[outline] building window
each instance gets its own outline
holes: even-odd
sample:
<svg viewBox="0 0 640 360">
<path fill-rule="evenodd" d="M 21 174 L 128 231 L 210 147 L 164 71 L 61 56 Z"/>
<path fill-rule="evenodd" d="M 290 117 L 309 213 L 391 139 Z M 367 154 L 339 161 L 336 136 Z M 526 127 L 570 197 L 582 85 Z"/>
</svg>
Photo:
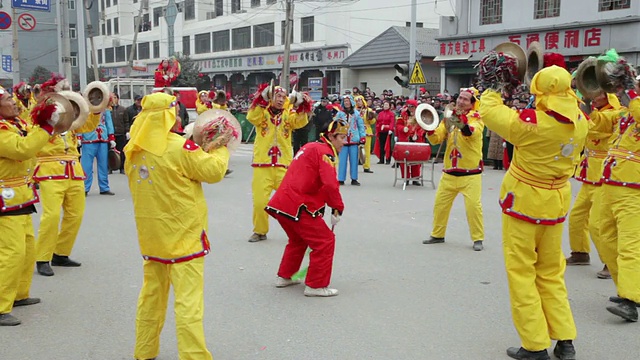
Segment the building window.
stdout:
<svg viewBox="0 0 640 360">
<path fill-rule="evenodd" d="M 267 23 L 253 26 L 253 31 L 254 47 L 265 47 L 274 45 L 274 23 Z"/>
<path fill-rule="evenodd" d="M 230 34 L 229 30 L 224 30 L 222 31 L 213 32 L 213 52 L 228 51 L 230 50 Z"/>
<path fill-rule="evenodd" d="M 114 48 L 110 47 L 112 48 L 108 48 L 104 49 L 105 55 L 105 63 L 113 63 L 114 61 Z"/>
<path fill-rule="evenodd" d="M 138 31 L 149 31 L 152 29 L 151 25 L 150 16 L 148 13 L 143 15 L 142 25 L 142 29 Z"/>
<path fill-rule="evenodd" d="M 77 52 L 70 52 L 70 58 L 71 66 L 74 67 L 78 67 L 78 59 Z"/>
<path fill-rule="evenodd" d="M 98 64 L 104 63 L 103 62 L 103 60 L 102 49 L 98 49 L 97 52 L 97 60 Z"/>
<path fill-rule="evenodd" d="M 107 35 L 112 35 L 112 26 L 111 19 L 108 19 L 107 22 Z"/>
<path fill-rule="evenodd" d="M 125 48 L 125 46 L 119 46 L 115 48 L 115 56 L 116 62 L 122 62 L 126 61 Z"/>
<path fill-rule="evenodd" d="M 184 19 L 187 20 L 191 20 L 195 19 L 195 0 L 185 0 L 184 3 Z"/>
<path fill-rule="evenodd" d="M 629 9 L 630 7 L 631 0 L 599 0 L 599 11 L 607 11 L 625 9 Z"/>
<path fill-rule="evenodd" d="M 149 59 L 150 57 L 149 41 L 144 43 L 139 43 L 138 46 L 138 55 L 139 59 Z"/>
<path fill-rule="evenodd" d="M 106 29 L 105 25 L 106 26 L 104 22 L 101 25 L 101 33 L 102 35 L 106 35 Z"/>
<path fill-rule="evenodd" d="M 160 58 L 160 45 L 159 40 L 155 40 L 154 42 L 153 40 L 153 58 Z"/>
<path fill-rule="evenodd" d="M 286 28 L 286 21 L 281 21 L 281 44 L 283 45 L 285 44 Z M 291 31 L 290 42 L 293 43 L 294 35 L 294 28 L 292 25 Z"/>
<path fill-rule="evenodd" d="M 114 18 L 113 21 L 113 33 L 115 34 L 119 34 L 119 18 Z"/>
<path fill-rule="evenodd" d="M 241 10 L 241 0 L 231 0 L 231 13 L 239 13 Z"/>
<path fill-rule="evenodd" d="M 205 33 L 203 34 L 196 34 L 194 38 L 195 38 L 195 54 L 211 53 L 211 33 Z"/>
<path fill-rule="evenodd" d="M 115 6 L 118 4 L 118 0 L 113 0 L 112 2 L 114 7 Z"/>
<path fill-rule="evenodd" d="M 260 0 L 251 0 L 251 5 L 252 9 L 254 7 L 259 7 L 260 5 Z"/>
<path fill-rule="evenodd" d="M 424 27 L 422 22 L 416 22 L 416 28 L 422 28 Z M 406 22 L 405 25 L 407 27 L 411 27 L 411 22 Z"/>
<path fill-rule="evenodd" d="M 497 24 L 502 22 L 502 0 L 481 0 L 481 6 L 480 25 Z"/>
<path fill-rule="evenodd" d="M 190 47 L 190 36 L 183 36 L 182 41 L 182 54 L 185 55 L 189 55 L 191 54 Z"/>
<path fill-rule="evenodd" d="M 154 27 L 158 27 L 160 22 L 160 18 L 162 17 L 162 13 L 163 11 L 162 7 L 157 7 L 153 9 L 153 25 Z"/>
<path fill-rule="evenodd" d="M 216 17 L 224 15 L 223 14 L 223 0 L 215 0 L 215 13 Z"/>
<path fill-rule="evenodd" d="M 232 42 L 233 50 L 235 50 L 251 48 L 251 27 L 244 27 L 242 28 L 237 28 L 232 30 Z"/>
<path fill-rule="evenodd" d="M 111 4 L 110 0 L 106 0 L 106 6 L 107 8 L 111 6 Z"/>
<path fill-rule="evenodd" d="M 534 5 L 534 18 L 537 19 L 549 18 L 554 17 L 558 17 L 560 13 L 560 0 L 535 0 Z"/>
<path fill-rule="evenodd" d="M 76 39 L 77 37 L 77 31 L 76 24 L 69 24 L 69 37 L 72 39 Z"/>
<path fill-rule="evenodd" d="M 76 4 L 75 0 L 68 0 L 68 9 L 71 10 L 75 10 L 76 8 Z"/>
<path fill-rule="evenodd" d="M 311 17 L 307 17 L 301 18 L 301 42 L 313 42 L 314 40 L 314 18 L 313 16 Z"/>
<path fill-rule="evenodd" d="M 278 1 L 276 0 L 266 0 L 266 4 L 269 5 L 274 4 Z"/>
<path fill-rule="evenodd" d="M 101 0 L 101 10 L 104 11 L 105 9 L 105 0 Z"/>
<path fill-rule="evenodd" d="M 132 45 L 126 45 L 126 54 L 127 60 L 128 62 L 131 53 Z M 135 51 L 132 57 L 135 60 L 137 60 L 137 55 Z"/>
</svg>

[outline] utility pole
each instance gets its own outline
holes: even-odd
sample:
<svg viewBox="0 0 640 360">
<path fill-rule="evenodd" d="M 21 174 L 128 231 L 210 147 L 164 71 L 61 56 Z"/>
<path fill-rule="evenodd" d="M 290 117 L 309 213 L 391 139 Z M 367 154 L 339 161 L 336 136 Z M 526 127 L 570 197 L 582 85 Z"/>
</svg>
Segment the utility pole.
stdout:
<svg viewBox="0 0 640 360">
<path fill-rule="evenodd" d="M 416 38 L 417 4 L 417 0 L 411 0 L 411 17 L 410 40 L 410 58 L 409 63 L 410 61 L 409 71 L 412 73 L 416 60 Z M 418 87 L 414 85 L 411 85 L 411 88 L 414 98 L 417 99 L 417 91 Z"/>
<path fill-rule="evenodd" d="M 285 89 L 289 90 L 290 85 L 289 81 L 290 73 L 290 58 L 291 42 L 291 38 L 293 27 L 293 21 L 294 7 L 293 0 L 286 0 L 286 13 L 285 36 L 285 43 L 284 54 L 283 67 L 280 86 Z"/>
<path fill-rule="evenodd" d="M 78 55 L 77 57 L 79 73 L 79 89 L 84 89 L 87 84 L 87 76 L 86 72 L 87 68 L 87 57 L 85 32 L 84 21 L 84 12 L 76 7 L 77 22 L 76 29 L 76 35 L 78 43 Z"/>
<path fill-rule="evenodd" d="M 71 69 L 70 47 L 69 28 L 68 1 L 69 0 L 62 0 L 61 3 L 62 27 L 62 59 L 64 70 L 63 75 L 69 82 L 72 86 L 73 81 L 73 77 Z"/>
<path fill-rule="evenodd" d="M 134 56 L 137 45 L 137 39 L 138 35 L 142 16 L 143 8 L 144 1 L 140 0 L 140 5 L 138 15 L 135 20 L 134 25 L 134 35 L 131 50 L 127 59 L 126 77 L 130 77 L 133 61 Z"/>
<path fill-rule="evenodd" d="M 89 38 L 91 46 L 92 65 L 94 77 L 94 81 L 99 81 L 100 79 L 98 69 L 96 50 L 93 37 L 93 33 L 90 10 L 94 3 L 98 3 L 92 1 L 87 7 L 86 1 L 88 0 L 83 0 L 83 5 L 85 12 L 87 23 L 87 34 Z"/>
<path fill-rule="evenodd" d="M 62 59 L 60 52 L 62 48 L 62 31 L 61 20 L 61 6 L 62 0 L 55 1 L 56 9 L 56 17 L 57 35 L 58 33 L 57 40 L 58 63 L 58 73 L 63 74 L 64 70 Z"/>
<path fill-rule="evenodd" d="M 13 36 L 12 43 L 12 51 L 13 49 L 12 58 L 13 85 L 17 85 L 20 81 L 20 70 L 19 57 L 18 34 L 18 29 L 17 12 L 15 8 L 12 8 L 12 38 Z"/>
</svg>

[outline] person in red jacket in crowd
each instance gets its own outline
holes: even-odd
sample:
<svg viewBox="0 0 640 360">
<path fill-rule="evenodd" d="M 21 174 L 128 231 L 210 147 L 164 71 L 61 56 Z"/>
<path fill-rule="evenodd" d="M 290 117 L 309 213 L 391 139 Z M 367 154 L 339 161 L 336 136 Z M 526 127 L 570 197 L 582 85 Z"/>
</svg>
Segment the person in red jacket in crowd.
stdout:
<svg viewBox="0 0 640 360">
<path fill-rule="evenodd" d="M 383 109 L 378 115 L 376 126 L 376 131 L 378 138 L 378 143 L 376 147 L 377 152 L 373 152 L 378 156 L 379 160 L 378 164 L 390 164 L 391 153 L 390 148 L 391 139 L 394 129 L 393 127 L 395 118 L 395 114 L 390 109 L 390 105 L 389 101 L 384 101 L 383 105 Z"/>
<path fill-rule="evenodd" d="M 401 116 L 397 119 L 396 126 L 396 130 L 397 142 L 410 142 L 425 143 L 426 132 L 418 125 L 415 116 L 415 112 L 418 104 L 416 100 L 411 99 L 406 101 L 406 108 L 401 112 Z M 421 170 L 420 165 L 412 165 L 408 167 L 408 172 L 405 177 L 406 170 L 404 165 L 400 165 L 401 173 L 403 178 L 414 178 L 420 176 Z M 413 185 L 421 186 L 421 181 L 413 181 Z"/>
<path fill-rule="evenodd" d="M 177 60 L 171 59 L 163 59 L 155 71 L 154 78 L 154 86 L 157 88 L 170 87 L 172 83 L 176 80 L 180 72 L 179 63 L 178 65 Z"/>
<path fill-rule="evenodd" d="M 331 221 L 332 227 L 338 223 L 344 209 L 335 167 L 338 154 L 346 142 L 349 124 L 342 120 L 334 120 L 324 130 L 319 141 L 304 145 L 295 156 L 278 189 L 267 205 L 266 211 L 279 222 L 289 239 L 284 251 L 275 287 L 286 287 L 301 282 L 290 278 L 299 270 L 307 248 L 311 248 L 310 261 L 305 283 L 304 296 L 330 297 L 338 295 L 338 290 L 329 288 L 335 245 L 335 235 L 323 219 L 325 204 L 332 208 Z"/>
</svg>

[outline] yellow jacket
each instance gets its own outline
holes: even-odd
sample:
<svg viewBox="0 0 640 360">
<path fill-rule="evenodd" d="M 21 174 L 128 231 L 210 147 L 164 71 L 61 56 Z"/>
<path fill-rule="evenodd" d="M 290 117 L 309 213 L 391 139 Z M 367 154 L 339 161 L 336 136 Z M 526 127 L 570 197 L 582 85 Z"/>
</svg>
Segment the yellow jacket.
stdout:
<svg viewBox="0 0 640 360">
<path fill-rule="evenodd" d="M 367 107 L 366 107 L 362 109 L 358 109 L 362 118 L 364 123 L 366 136 L 373 136 L 373 131 L 372 127 L 376 122 L 377 120 L 375 111 Z"/>
<path fill-rule="evenodd" d="M 86 176 L 79 160 L 80 156 L 78 149 L 78 141 L 77 134 L 94 131 L 100 122 L 101 114 L 90 114 L 84 125 L 74 131 L 68 131 L 63 134 L 55 134 L 49 141 L 37 154 L 37 164 L 33 176 L 34 180 L 38 182 L 48 180 L 62 180 L 70 178 L 74 180 L 85 180 Z"/>
<path fill-rule="evenodd" d="M 35 107 L 36 103 L 35 99 L 31 96 L 26 107 L 22 101 L 18 99 L 18 98 L 14 93 L 13 98 L 16 103 L 20 112 L 19 117 L 19 118 L 25 120 L 28 124 L 32 124 L 31 113 L 30 115 L 31 110 Z"/>
<path fill-rule="evenodd" d="M 304 127 L 308 122 L 308 117 L 306 113 L 299 113 L 293 110 L 291 106 L 285 103 L 284 109 L 277 115 L 272 114 L 270 106 L 266 108 L 258 106 L 249 109 L 247 116 L 247 120 L 256 127 L 256 137 L 254 146 L 252 167 L 288 167 L 292 160 L 293 156 L 293 149 L 291 141 L 291 135 L 293 130 Z"/>
<path fill-rule="evenodd" d="M 209 254 L 210 246 L 206 232 L 208 219 L 206 202 L 201 183 L 215 183 L 222 180 L 228 167 L 229 153 L 225 146 L 208 154 L 190 140 L 186 140 L 177 134 L 171 133 L 168 139 L 167 148 L 162 156 L 157 156 L 147 151 L 124 151 L 127 159 L 125 165 L 133 202 L 140 249 L 144 259 L 170 264 L 187 261 Z"/>
<path fill-rule="evenodd" d="M 504 214 L 537 224 L 553 225 L 564 221 L 571 205 L 571 186 L 569 180 L 573 173 L 586 139 L 590 124 L 587 118 L 580 111 L 577 119 L 570 119 L 572 122 L 562 122 L 540 110 L 527 109 L 520 112 L 511 109 L 503 104 L 500 93 L 488 90 L 483 93 L 479 111 L 487 126 L 515 147 L 515 152 L 509 169 L 502 182 L 500 197 L 500 204 Z"/>
<path fill-rule="evenodd" d="M 633 95 L 633 99 L 630 101 L 628 110 L 624 109 L 621 111 L 619 121 L 614 134 L 612 145 L 608 152 L 608 155 L 604 161 L 603 178 L 605 184 L 620 186 L 626 186 L 640 189 L 640 125 L 638 122 L 640 119 L 640 98 Z"/>
<path fill-rule="evenodd" d="M 10 120 L 0 119 L 0 212 L 9 212 L 23 209 L 38 202 L 38 195 L 31 180 L 36 153 L 46 144 L 50 137 L 49 133 L 37 126 L 29 126 L 23 119 Z"/>
<path fill-rule="evenodd" d="M 212 103 L 212 108 L 216 109 L 227 110 L 228 110 L 228 106 L 226 104 L 222 105 L 216 103 Z"/>
<path fill-rule="evenodd" d="M 427 132 L 427 138 L 431 144 L 440 144 L 445 141 L 447 142 L 444 157 L 444 166 L 443 171 L 446 173 L 466 173 L 470 174 L 481 173 L 483 170 L 483 137 L 484 125 L 477 111 L 472 110 L 466 115 L 467 123 L 472 131 L 471 136 L 464 136 L 461 130 L 455 127 L 450 131 L 448 131 L 446 121 L 441 121 L 438 127 L 432 132 Z"/>
<path fill-rule="evenodd" d="M 613 108 L 610 104 L 601 109 L 596 109 L 591 112 L 589 116 L 594 125 L 589 131 L 585 143 L 584 153 L 574 175 L 576 179 L 584 183 L 595 185 L 602 185 L 602 180 L 603 162 L 607 155 L 610 145 L 610 141 L 615 127 L 623 109 L 617 108 Z"/>
</svg>

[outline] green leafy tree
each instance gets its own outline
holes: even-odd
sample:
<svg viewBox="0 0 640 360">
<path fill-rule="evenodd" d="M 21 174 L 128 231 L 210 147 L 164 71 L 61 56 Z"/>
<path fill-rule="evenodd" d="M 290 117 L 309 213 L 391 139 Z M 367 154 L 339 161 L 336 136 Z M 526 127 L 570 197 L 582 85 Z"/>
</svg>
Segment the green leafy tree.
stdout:
<svg viewBox="0 0 640 360">
<path fill-rule="evenodd" d="M 32 84 L 41 84 L 50 79 L 51 77 L 52 71 L 49 70 L 41 66 L 36 66 L 36 67 L 33 72 L 29 78 L 29 83 Z"/>
<path fill-rule="evenodd" d="M 195 61 L 191 60 L 188 55 L 183 55 L 178 53 L 176 56 L 177 61 L 180 63 L 181 67 L 180 74 L 171 86 L 176 87 L 197 87 L 198 83 L 202 76 L 200 72 L 200 68 L 199 64 Z"/>
</svg>

